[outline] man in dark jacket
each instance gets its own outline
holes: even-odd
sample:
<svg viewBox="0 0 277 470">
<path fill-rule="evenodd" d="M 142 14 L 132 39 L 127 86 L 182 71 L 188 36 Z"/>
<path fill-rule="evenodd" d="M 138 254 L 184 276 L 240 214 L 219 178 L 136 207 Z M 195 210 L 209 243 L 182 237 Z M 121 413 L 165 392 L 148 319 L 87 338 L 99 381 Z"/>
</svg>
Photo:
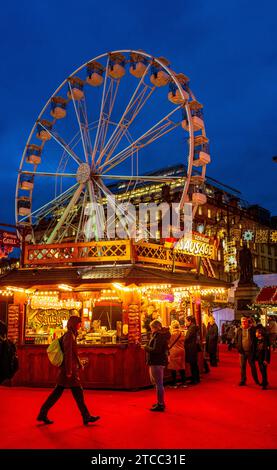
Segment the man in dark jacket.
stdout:
<svg viewBox="0 0 277 470">
<path fill-rule="evenodd" d="M 188 327 L 185 338 L 185 358 L 186 362 L 190 364 L 191 374 L 191 384 L 195 385 L 200 382 L 200 374 L 198 364 L 198 351 L 201 347 L 198 341 L 198 330 L 196 324 L 195 318 L 192 316 L 188 316 L 186 319 L 186 326 Z"/>
<path fill-rule="evenodd" d="M 49 424 L 54 423 L 46 416 L 49 410 L 60 398 L 65 388 L 70 388 L 74 398 L 83 418 L 84 425 L 95 422 L 99 419 L 99 416 L 91 416 L 84 401 L 84 395 L 79 376 L 79 371 L 82 366 L 77 351 L 77 344 L 76 340 L 78 335 L 78 330 L 81 325 L 81 318 L 77 316 L 71 316 L 67 323 L 67 331 L 63 336 L 61 342 L 64 358 L 60 369 L 56 387 L 41 407 L 37 420 Z"/>
<path fill-rule="evenodd" d="M 215 322 L 215 321 L 214 317 L 211 317 L 208 325 L 206 337 L 206 352 L 209 353 L 210 359 L 210 365 L 213 366 L 217 366 L 217 359 L 218 337 L 218 328 Z"/>
<path fill-rule="evenodd" d="M 150 324 L 151 331 L 152 335 L 148 344 L 144 348 L 147 354 L 147 363 L 149 366 L 149 373 L 152 384 L 156 386 L 157 396 L 157 403 L 149 410 L 154 411 L 164 411 L 165 407 L 164 396 L 164 387 L 163 383 L 164 371 L 165 367 L 168 363 L 168 342 L 170 338 L 170 334 L 168 328 L 163 328 L 161 322 L 158 320 L 153 320 Z"/>
<path fill-rule="evenodd" d="M 246 366 L 248 361 L 251 370 L 252 376 L 256 384 L 260 385 L 259 383 L 255 361 L 256 345 L 255 327 L 250 326 L 248 317 L 244 316 L 241 319 L 241 327 L 238 329 L 237 334 L 236 343 L 240 356 L 241 380 L 239 383 L 240 387 L 246 385 Z"/>
<path fill-rule="evenodd" d="M 267 366 L 270 362 L 270 341 L 265 329 L 262 325 L 258 325 L 256 329 L 256 337 L 257 343 L 256 350 L 255 359 L 258 363 L 259 367 L 262 377 L 262 381 L 261 385 L 263 390 L 266 390 L 268 385 L 267 370 Z"/>
</svg>

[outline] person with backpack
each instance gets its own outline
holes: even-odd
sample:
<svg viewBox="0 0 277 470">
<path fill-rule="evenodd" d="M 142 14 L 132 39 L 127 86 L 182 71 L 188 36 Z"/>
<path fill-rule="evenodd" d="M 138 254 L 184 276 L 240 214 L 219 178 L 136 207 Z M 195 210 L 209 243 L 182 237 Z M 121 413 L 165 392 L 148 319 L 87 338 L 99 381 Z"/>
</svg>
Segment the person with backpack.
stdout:
<svg viewBox="0 0 277 470">
<path fill-rule="evenodd" d="M 63 360 L 60 367 L 56 386 L 41 407 L 37 420 L 42 422 L 45 424 L 51 424 L 54 422 L 47 417 L 48 412 L 59 399 L 62 395 L 65 388 L 70 388 L 79 410 L 82 416 L 84 425 L 87 425 L 96 421 L 101 418 L 98 416 L 92 416 L 89 412 L 84 400 L 83 388 L 82 388 L 79 375 L 79 370 L 83 367 L 78 356 L 76 341 L 81 324 L 81 318 L 78 316 L 71 316 L 67 323 L 67 331 L 60 340 L 61 346 L 63 353 Z"/>
<path fill-rule="evenodd" d="M 13 341 L 9 340 L 7 336 L 7 328 L 6 324 L 2 321 L 0 321 L 0 384 L 4 382 L 4 381 L 13 377 L 18 369 L 19 364 L 18 361 L 16 346 Z"/>
</svg>

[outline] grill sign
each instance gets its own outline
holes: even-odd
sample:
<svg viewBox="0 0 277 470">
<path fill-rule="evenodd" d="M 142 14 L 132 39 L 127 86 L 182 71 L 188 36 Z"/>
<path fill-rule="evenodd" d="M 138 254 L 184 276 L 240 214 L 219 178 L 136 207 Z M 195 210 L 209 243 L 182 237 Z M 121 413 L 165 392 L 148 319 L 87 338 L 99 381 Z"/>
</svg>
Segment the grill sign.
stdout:
<svg viewBox="0 0 277 470">
<path fill-rule="evenodd" d="M 20 246 L 20 242 L 16 234 L 16 233 L 0 230 L 0 244 L 5 246 L 18 247 Z"/>
</svg>

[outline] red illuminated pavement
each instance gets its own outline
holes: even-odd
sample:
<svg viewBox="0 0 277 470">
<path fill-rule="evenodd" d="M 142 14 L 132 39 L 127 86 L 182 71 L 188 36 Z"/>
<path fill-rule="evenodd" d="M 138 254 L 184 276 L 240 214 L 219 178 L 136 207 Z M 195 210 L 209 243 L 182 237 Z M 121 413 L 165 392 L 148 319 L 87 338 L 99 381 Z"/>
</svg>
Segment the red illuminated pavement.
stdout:
<svg viewBox="0 0 277 470">
<path fill-rule="evenodd" d="M 134 392 L 104 391 L 85 390 L 86 400 L 92 414 L 100 414 L 101 420 L 89 427 L 83 426 L 79 413 L 68 390 L 48 415 L 56 422 L 48 426 L 36 424 L 36 416 L 40 406 L 50 390 L 48 389 L 0 387 L 0 427 L 1 431 L 0 448 L 5 449 L 48 449 L 76 449 L 139 448 L 224 449 L 247 448 L 268 449 L 277 448 L 277 409 L 276 405 L 277 391 L 277 352 L 272 354 L 272 362 L 269 368 L 270 387 L 266 392 L 253 383 L 248 371 L 248 387 L 238 387 L 239 375 L 238 354 L 234 352 L 226 352 L 226 345 L 220 345 L 220 367 L 212 369 L 210 374 L 203 375 L 201 384 L 183 389 L 166 389 L 167 412 L 163 413 L 154 413 L 147 410 L 156 401 L 153 389 Z"/>
</svg>

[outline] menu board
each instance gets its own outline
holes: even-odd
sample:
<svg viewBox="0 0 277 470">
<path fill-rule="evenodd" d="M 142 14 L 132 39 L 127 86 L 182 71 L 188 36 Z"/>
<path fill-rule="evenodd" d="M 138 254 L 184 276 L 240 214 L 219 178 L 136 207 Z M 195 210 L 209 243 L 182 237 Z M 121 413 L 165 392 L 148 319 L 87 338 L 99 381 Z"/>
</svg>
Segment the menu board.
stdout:
<svg viewBox="0 0 277 470">
<path fill-rule="evenodd" d="M 20 306 L 18 305 L 10 304 L 8 307 L 8 338 L 17 343 L 19 342 L 19 320 Z"/>
</svg>

